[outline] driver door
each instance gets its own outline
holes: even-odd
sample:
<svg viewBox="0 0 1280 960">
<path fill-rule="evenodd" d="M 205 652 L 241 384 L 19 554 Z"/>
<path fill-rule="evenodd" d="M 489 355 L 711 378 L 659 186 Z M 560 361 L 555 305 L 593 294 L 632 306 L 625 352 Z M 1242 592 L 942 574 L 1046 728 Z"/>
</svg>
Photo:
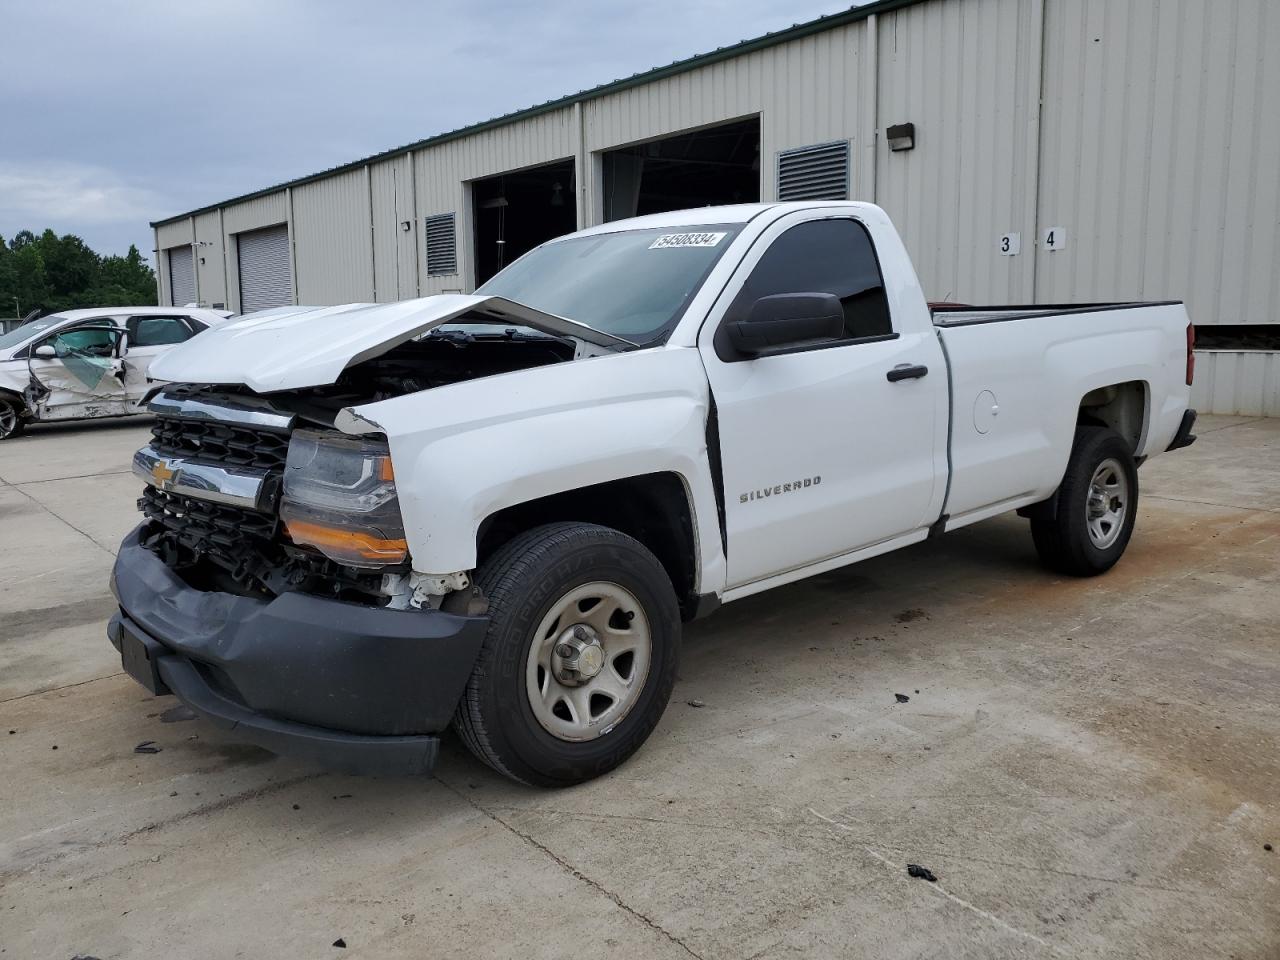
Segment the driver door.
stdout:
<svg viewBox="0 0 1280 960">
<path fill-rule="evenodd" d="M 134 412 L 134 407 L 126 392 L 123 356 L 125 333 L 108 318 L 79 323 L 63 329 L 32 346 L 28 362 L 32 383 L 28 388 L 32 406 L 38 420 L 53 420 L 122 415 Z"/>
<path fill-rule="evenodd" d="M 859 551 L 873 552 L 904 539 L 921 539 L 938 513 L 945 476 L 946 373 L 932 326 L 895 305 L 895 293 L 887 289 L 868 230 L 846 212 L 805 211 L 781 219 L 760 237 L 726 290 L 730 302 L 722 317 L 713 315 L 701 333 L 700 346 L 716 407 L 724 492 L 729 590 L 752 591 L 821 564 L 837 565 Z M 816 292 L 838 297 L 846 318 L 842 337 L 746 360 L 725 349 L 726 324 L 764 296 Z M 896 368 L 912 368 L 911 380 L 894 374 Z"/>
</svg>

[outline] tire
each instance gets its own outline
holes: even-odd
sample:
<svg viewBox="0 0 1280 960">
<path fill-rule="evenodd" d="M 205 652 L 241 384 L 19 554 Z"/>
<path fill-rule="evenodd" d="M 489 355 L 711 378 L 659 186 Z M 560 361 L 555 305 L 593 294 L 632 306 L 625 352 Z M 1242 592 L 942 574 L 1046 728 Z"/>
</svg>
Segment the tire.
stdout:
<svg viewBox="0 0 1280 960">
<path fill-rule="evenodd" d="M 456 711 L 453 725 L 471 752 L 498 772 L 532 786 L 567 787 L 599 776 L 621 765 L 645 742 L 663 714 L 675 682 L 681 631 L 677 598 L 666 570 L 644 545 L 617 531 L 592 524 L 561 522 L 535 528 L 506 543 L 480 569 L 475 580 L 488 598 L 490 624 L 475 667 Z M 589 654 L 584 647 L 599 645 L 599 654 Z M 562 655 L 567 649 L 576 655 L 568 661 Z"/>
<path fill-rule="evenodd" d="M 1056 572 L 1073 576 L 1096 576 L 1109 570 L 1123 555 L 1133 531 L 1139 494 L 1137 470 L 1129 445 L 1109 428 L 1090 425 L 1077 426 L 1071 456 L 1063 479 L 1056 495 L 1031 513 L 1031 532 L 1038 555 L 1045 566 Z"/>
<path fill-rule="evenodd" d="M 0 441 L 12 438 L 20 434 L 25 428 L 25 405 L 20 401 L 8 396 L 0 395 Z"/>
</svg>

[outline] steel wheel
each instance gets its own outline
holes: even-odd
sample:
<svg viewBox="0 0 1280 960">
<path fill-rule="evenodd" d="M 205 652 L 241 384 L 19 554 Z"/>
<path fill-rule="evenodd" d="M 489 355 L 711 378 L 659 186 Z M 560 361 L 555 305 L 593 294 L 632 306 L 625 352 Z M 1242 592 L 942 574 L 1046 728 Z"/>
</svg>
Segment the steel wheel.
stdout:
<svg viewBox="0 0 1280 960">
<path fill-rule="evenodd" d="M 1102 461 L 1094 471 L 1087 494 L 1087 521 L 1090 539 L 1098 549 L 1108 549 L 1120 536 L 1129 504 L 1129 494 L 1127 477 L 1120 463 L 1113 457 Z"/>
<path fill-rule="evenodd" d="M 614 582 L 593 582 L 573 588 L 554 603 L 538 625 L 526 662 L 526 690 L 534 716 L 546 731 L 561 740 L 576 742 L 591 741 L 611 731 L 632 709 L 645 685 L 652 654 L 651 628 L 640 603 L 631 592 Z"/>
</svg>

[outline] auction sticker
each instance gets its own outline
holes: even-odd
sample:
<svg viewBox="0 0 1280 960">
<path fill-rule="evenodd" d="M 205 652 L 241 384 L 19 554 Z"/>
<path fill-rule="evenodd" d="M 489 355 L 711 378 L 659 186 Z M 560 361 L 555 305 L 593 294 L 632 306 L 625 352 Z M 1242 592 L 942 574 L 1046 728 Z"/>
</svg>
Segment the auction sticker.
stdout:
<svg viewBox="0 0 1280 960">
<path fill-rule="evenodd" d="M 692 247 L 714 247 L 726 236 L 727 232 L 704 232 L 702 233 L 683 233 L 663 235 L 658 237 L 650 244 L 649 249 L 658 249 Z"/>
</svg>

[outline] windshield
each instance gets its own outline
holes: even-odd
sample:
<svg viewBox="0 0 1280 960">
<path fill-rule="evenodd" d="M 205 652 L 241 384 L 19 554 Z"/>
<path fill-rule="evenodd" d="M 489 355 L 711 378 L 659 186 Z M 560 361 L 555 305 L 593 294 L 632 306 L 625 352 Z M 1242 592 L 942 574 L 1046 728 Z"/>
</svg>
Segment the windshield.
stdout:
<svg viewBox="0 0 1280 960">
<path fill-rule="evenodd" d="M 647 344 L 665 339 L 676 325 L 689 301 L 741 228 L 741 223 L 688 227 L 652 228 L 569 238 L 540 246 L 508 267 L 476 290 L 476 294 L 500 296 L 637 343 Z"/>
<path fill-rule="evenodd" d="M 58 324 L 64 322 L 66 318 L 56 314 L 34 320 L 20 326 L 0 337 L 0 349 L 5 349 L 19 345 Z"/>
</svg>

